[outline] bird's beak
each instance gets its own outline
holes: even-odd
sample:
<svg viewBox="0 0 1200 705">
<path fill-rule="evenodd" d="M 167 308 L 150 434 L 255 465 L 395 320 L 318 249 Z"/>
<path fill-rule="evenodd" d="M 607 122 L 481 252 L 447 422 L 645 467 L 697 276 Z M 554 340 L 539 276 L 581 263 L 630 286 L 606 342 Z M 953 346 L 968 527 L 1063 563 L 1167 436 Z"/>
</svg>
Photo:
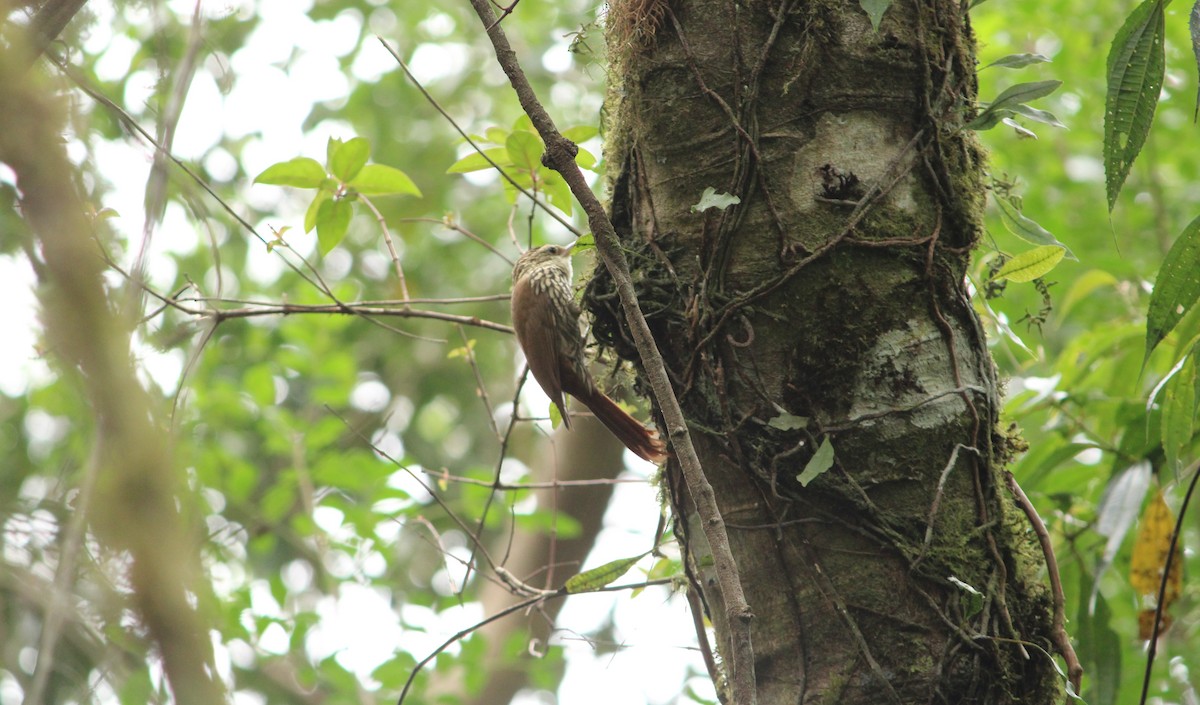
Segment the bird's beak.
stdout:
<svg viewBox="0 0 1200 705">
<path fill-rule="evenodd" d="M 564 256 L 569 255 L 572 249 L 574 248 L 578 241 L 577 241 L 563 247 L 564 252 Z"/>
</svg>

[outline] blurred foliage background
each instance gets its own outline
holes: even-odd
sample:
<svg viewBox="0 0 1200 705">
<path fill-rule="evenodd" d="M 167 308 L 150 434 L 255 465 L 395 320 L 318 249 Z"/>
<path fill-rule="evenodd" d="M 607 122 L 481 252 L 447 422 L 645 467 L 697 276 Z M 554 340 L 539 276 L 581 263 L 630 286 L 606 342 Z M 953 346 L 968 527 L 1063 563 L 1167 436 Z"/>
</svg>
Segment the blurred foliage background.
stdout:
<svg viewBox="0 0 1200 705">
<path fill-rule="evenodd" d="M 470 134 L 513 130 L 521 114 L 466 3 L 330 1 L 112 2 L 92 0 L 51 50 L 66 72 L 44 60 L 37 68 L 69 102 L 71 127 L 66 145 L 114 266 L 107 280 L 113 305 L 130 318 L 142 379 L 155 393 L 177 464 L 192 489 L 211 591 L 197 600 L 211 620 L 219 670 L 238 703 L 393 701 L 416 663 L 454 633 L 481 620 L 478 571 L 464 584 L 470 532 L 491 500 L 485 534 L 503 536 L 514 527 L 571 538 L 572 519 L 520 492 L 491 493 L 492 480 L 526 481 L 551 424 L 519 422 L 506 440 L 521 365 L 509 334 L 432 319 L 334 314 L 257 315 L 223 320 L 188 314 L 140 292 L 127 278 L 150 231 L 144 262 L 147 287 L 199 310 L 252 309 L 250 302 L 328 304 L 311 271 L 344 303 L 401 299 L 389 252 L 371 213 L 359 207 L 342 244 L 323 257 L 302 224 L 310 193 L 251 182 L 271 164 L 301 155 L 323 161 L 328 138 L 367 138 L 373 161 L 406 171 L 423 195 L 375 198 L 399 252 L 410 290 L 416 306 L 506 324 L 510 261 L 529 242 L 569 241 L 565 228 L 513 196 L 491 172 L 446 173 L 470 148 L 404 74 L 379 41 L 392 45 L 443 108 Z M 980 134 L 991 150 L 991 177 L 1019 196 L 1024 211 L 1075 253 L 1038 283 L 988 287 L 989 267 L 1031 246 L 1010 233 L 994 210 L 974 271 L 978 305 L 1008 391 L 1007 416 L 1030 446 L 1010 467 L 1051 529 L 1067 594 L 1069 626 L 1087 670 L 1084 695 L 1089 703 L 1136 702 L 1146 661 L 1137 615 L 1146 606 L 1129 577 L 1140 515 L 1157 491 L 1178 512 L 1198 445 L 1190 435 L 1168 459 L 1160 440 L 1164 379 L 1192 345 L 1192 317 L 1142 367 L 1147 301 L 1159 267 L 1200 200 L 1200 149 L 1194 117 L 1197 78 L 1184 5 L 1167 7 L 1167 77 L 1151 135 L 1112 214 L 1106 208 L 1102 151 L 1106 49 L 1133 4 L 991 0 L 972 10 L 981 67 L 1009 53 L 1036 52 L 1052 60 L 1016 71 L 992 66 L 979 73 L 983 100 L 1018 82 L 1058 78 L 1064 87 L 1038 103 L 1068 126 L 1027 125 L 1037 140 L 1003 126 Z M 0 704 L 28 701 L 38 668 L 47 669 L 42 702 L 166 702 L 167 690 L 149 644 L 123 600 L 122 558 L 89 537 L 70 582 L 68 615 L 52 665 L 38 662 L 43 620 L 90 449 L 91 422 L 84 398 L 40 338 L 25 227 L 9 174 L 0 165 L 0 265 L 6 298 L 0 404 Z M 659 587 L 634 596 L 582 597 L 560 617 L 558 636 L 525 663 L 533 675 L 515 702 L 538 703 L 585 697 L 666 703 L 712 700 L 682 599 Z M 600 6 L 583 0 L 524 2 L 503 25 L 558 125 L 603 128 L 604 54 Z M 1164 702 L 1195 703 L 1200 631 L 1196 586 L 1185 578 L 1153 671 L 1150 693 Z M 647 550 L 658 516 L 649 470 L 629 459 L 624 479 L 642 480 L 639 493 L 618 492 L 587 565 Z M 470 636 L 440 655 L 416 683 L 421 702 L 461 702 L 484 686 L 482 638 Z M 629 643 L 630 626 L 666 603 L 675 619 L 669 647 Z M 1197 574 L 1198 513 L 1190 512 L 1182 538 L 1185 577 Z M 154 135 L 195 174 L 155 159 L 155 149 L 130 123 Z M 427 692 L 436 672 L 462 674 L 457 687 Z M 526 389 L 524 415 L 545 417 L 545 401 Z M 663 574 L 665 566 L 646 559 L 631 577 Z M 5 33 L 25 23 L 26 7 L 7 14 Z M 583 146 L 600 155 L 599 136 Z"/>
</svg>

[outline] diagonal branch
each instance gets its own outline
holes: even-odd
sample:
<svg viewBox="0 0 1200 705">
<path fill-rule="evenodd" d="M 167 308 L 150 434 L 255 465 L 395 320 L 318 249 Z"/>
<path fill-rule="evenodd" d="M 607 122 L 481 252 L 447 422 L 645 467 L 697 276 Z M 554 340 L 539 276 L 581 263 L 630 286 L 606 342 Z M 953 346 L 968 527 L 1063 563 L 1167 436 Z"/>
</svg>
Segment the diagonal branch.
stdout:
<svg viewBox="0 0 1200 705">
<path fill-rule="evenodd" d="M 669 380 L 663 360 L 638 304 L 627 262 L 612 224 L 599 201 L 592 192 L 574 160 L 578 148 L 563 136 L 537 98 L 487 0 L 470 0 L 488 33 L 498 60 L 526 113 L 546 145 L 543 163 L 561 174 L 586 213 L 599 253 L 614 281 L 647 378 L 666 423 L 671 445 L 680 464 L 713 555 L 718 582 L 732 635 L 730 666 L 733 701 L 739 705 L 752 705 L 756 702 L 753 651 L 750 626 L 753 616 L 744 596 L 725 526 L 719 512 L 713 491 L 705 476 L 694 447 L 684 417 Z"/>
</svg>

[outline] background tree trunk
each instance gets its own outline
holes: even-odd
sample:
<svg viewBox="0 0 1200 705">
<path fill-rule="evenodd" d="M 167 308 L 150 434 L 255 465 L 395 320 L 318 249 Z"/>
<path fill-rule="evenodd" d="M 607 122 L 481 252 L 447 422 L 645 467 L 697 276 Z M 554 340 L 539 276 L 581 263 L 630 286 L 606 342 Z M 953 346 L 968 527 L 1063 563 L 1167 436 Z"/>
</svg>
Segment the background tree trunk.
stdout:
<svg viewBox="0 0 1200 705">
<path fill-rule="evenodd" d="M 612 217 L 629 250 L 640 300 L 667 360 L 709 479 L 716 491 L 751 609 L 759 703 L 1045 703 L 1062 694 L 1051 665 L 1049 594 L 1036 579 L 1041 557 L 1000 476 L 1011 442 L 997 424 L 999 395 L 993 366 L 964 281 L 970 250 L 982 232 L 984 156 L 972 133 L 963 129 L 975 100 L 974 50 L 964 6 L 943 0 L 891 4 L 876 31 L 858 2 L 704 0 L 667 4 L 613 3 L 607 25 L 614 67 L 607 142 L 613 181 Z M 724 610 L 685 486 L 676 474 L 667 475 L 692 578 L 714 623 L 717 649 L 728 655 Z M 634 360 L 607 274 L 598 272 L 587 292 L 598 338 Z M 709 187 L 741 199 L 728 207 L 694 208 Z M 832 466 L 803 487 L 797 477 L 832 449 Z"/>
</svg>

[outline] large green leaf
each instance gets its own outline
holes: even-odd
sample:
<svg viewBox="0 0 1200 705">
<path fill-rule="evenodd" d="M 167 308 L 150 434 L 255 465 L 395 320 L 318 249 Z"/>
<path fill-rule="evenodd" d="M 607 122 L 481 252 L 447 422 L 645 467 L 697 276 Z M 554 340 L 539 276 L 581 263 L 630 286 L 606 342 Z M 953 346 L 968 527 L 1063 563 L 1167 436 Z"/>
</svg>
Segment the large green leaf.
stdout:
<svg viewBox="0 0 1200 705">
<path fill-rule="evenodd" d="M 1192 42 L 1193 52 L 1198 70 L 1200 70 L 1200 0 L 1196 0 L 1189 15 L 1189 30 Z M 1198 86 L 1197 99 L 1193 118 L 1194 122 L 1200 115 L 1200 86 Z"/>
<path fill-rule="evenodd" d="M 1147 314 L 1145 360 L 1165 336 L 1170 333 L 1200 297 L 1200 216 L 1185 228 L 1168 253 L 1159 272 L 1150 300 Z"/>
<path fill-rule="evenodd" d="M 1170 380 L 1163 391 L 1162 406 L 1161 436 L 1167 469 L 1177 474 L 1187 459 L 1183 455 L 1192 441 L 1195 430 L 1197 367 L 1194 347 L 1192 354 L 1188 355 L 1179 370 Z"/>
<path fill-rule="evenodd" d="M 1111 211 L 1133 163 L 1143 146 L 1154 116 L 1164 76 L 1164 9 L 1169 0 L 1145 0 L 1129 16 L 1112 43 L 1107 61 L 1107 92 L 1105 117 L 1104 155 L 1108 207 Z"/>
</svg>

